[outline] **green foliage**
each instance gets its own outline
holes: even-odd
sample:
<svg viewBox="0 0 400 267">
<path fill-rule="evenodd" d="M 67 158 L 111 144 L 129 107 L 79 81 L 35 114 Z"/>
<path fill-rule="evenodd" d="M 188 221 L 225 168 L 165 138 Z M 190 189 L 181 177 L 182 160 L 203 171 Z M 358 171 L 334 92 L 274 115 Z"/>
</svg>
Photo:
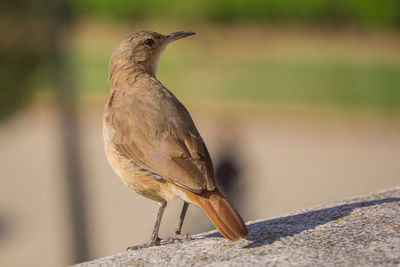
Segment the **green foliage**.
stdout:
<svg viewBox="0 0 400 267">
<path fill-rule="evenodd" d="M 32 77 L 39 62 L 37 54 L 27 51 L 23 51 L 19 50 L 17 54 L 15 51 L 8 51 L 0 50 L 0 59 L 2 63 L 0 66 L 0 79 L 2 84 L 0 92 L 0 120 L 11 114 L 28 102 L 33 94 L 34 88 L 32 85 Z"/>
<path fill-rule="evenodd" d="M 270 59 L 262 57 L 256 57 L 250 52 L 243 50 L 249 56 L 244 59 L 236 58 L 233 62 L 230 57 L 220 56 L 216 58 L 206 56 L 207 48 L 187 48 L 183 45 L 178 48 L 176 44 L 166 51 L 159 62 L 157 77 L 183 101 L 195 100 L 200 101 L 230 101 L 254 103 L 295 104 L 310 106 L 327 106 L 339 108 L 349 107 L 354 108 L 378 110 L 400 110 L 400 65 L 399 61 L 389 62 L 376 56 L 374 60 L 362 62 L 343 56 L 332 58 L 325 54 L 321 55 L 318 60 L 309 60 L 300 52 L 295 52 L 284 58 Z M 79 92 L 84 95 L 101 94 L 109 94 L 109 85 L 107 81 L 108 71 L 107 67 L 109 58 L 106 52 L 112 50 L 111 46 L 109 49 L 76 50 L 71 57 L 73 68 L 77 71 Z"/>
<path fill-rule="evenodd" d="M 121 20 L 137 21 L 148 19 L 161 19 L 205 22 L 236 22 L 240 21 L 257 22 L 273 22 L 327 24 L 357 24 L 365 26 L 375 26 L 392 27 L 400 25 L 400 1 L 396 0 L 274 0 L 197 0 L 189 1 L 171 0 L 167 1 L 157 0 L 87 0 L 83 1 L 77 0 L 70 0 L 73 10 L 82 15 L 99 15 Z"/>
<path fill-rule="evenodd" d="M 43 1 L 23 0 L 18 3 L 10 1 L 5 1 L 1 2 L 0 7 L 1 20 L 0 21 L 0 34 L 2 37 L 0 40 L 0 120 L 4 119 L 15 112 L 25 104 L 32 98 L 34 91 L 33 80 L 36 78 L 37 70 L 43 61 L 43 51 L 47 40 L 43 37 L 44 29 L 42 25 L 43 20 L 39 18 L 44 16 L 44 5 L 39 4 Z"/>
</svg>

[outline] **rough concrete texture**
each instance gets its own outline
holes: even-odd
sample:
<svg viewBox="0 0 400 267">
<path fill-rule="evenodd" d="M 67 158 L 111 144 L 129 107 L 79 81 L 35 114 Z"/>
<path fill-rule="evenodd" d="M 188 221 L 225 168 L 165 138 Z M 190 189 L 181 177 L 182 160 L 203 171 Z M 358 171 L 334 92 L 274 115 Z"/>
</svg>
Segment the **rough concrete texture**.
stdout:
<svg viewBox="0 0 400 267">
<path fill-rule="evenodd" d="M 275 266 L 400 266 L 400 186 L 367 195 L 356 197 L 348 200 L 334 202 L 312 208 L 302 210 L 279 217 L 254 221 L 248 223 L 250 234 L 247 240 L 241 240 L 237 242 L 231 242 L 221 237 L 217 232 L 213 231 L 194 236 L 194 240 L 185 242 L 121 253 L 77 265 L 82 266 L 109 265 L 114 266 L 144 266 L 148 265 L 165 266 L 241 266 L 252 265 Z"/>
</svg>

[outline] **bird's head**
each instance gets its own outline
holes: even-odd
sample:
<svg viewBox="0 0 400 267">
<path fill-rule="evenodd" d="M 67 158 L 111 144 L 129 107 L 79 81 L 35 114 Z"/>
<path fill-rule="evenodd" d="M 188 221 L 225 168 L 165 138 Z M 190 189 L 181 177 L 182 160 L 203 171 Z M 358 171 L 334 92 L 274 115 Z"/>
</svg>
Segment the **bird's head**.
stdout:
<svg viewBox="0 0 400 267">
<path fill-rule="evenodd" d="M 167 35 L 163 35 L 152 31 L 141 31 L 128 37 L 120 43 L 113 53 L 110 62 L 110 79 L 112 79 L 113 72 L 117 70 L 121 71 L 123 69 L 131 69 L 135 71 L 141 71 L 153 74 L 155 74 L 159 57 L 168 44 L 176 40 L 195 34 L 194 32 L 175 32 Z"/>
</svg>

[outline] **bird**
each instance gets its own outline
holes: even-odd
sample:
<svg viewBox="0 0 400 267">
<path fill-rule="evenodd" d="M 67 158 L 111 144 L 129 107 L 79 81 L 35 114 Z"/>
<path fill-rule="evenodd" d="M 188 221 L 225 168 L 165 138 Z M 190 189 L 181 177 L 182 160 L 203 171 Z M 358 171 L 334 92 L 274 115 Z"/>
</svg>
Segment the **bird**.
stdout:
<svg viewBox="0 0 400 267">
<path fill-rule="evenodd" d="M 116 48 L 112 54 L 109 65 L 109 81 L 111 85 L 110 95 L 106 103 L 103 118 L 103 132 L 104 146 L 107 159 L 115 172 L 126 185 L 141 195 L 159 203 L 159 208 L 155 225 L 150 240 L 144 244 L 128 247 L 128 249 L 138 249 L 191 239 L 189 235 L 182 235 L 181 231 L 183 223 L 189 204 L 199 206 L 205 213 L 216 228 L 225 238 L 234 241 L 247 237 L 249 232 L 242 218 L 223 194 L 217 183 L 211 158 L 206 146 L 187 109 L 156 77 L 156 72 L 159 59 L 167 45 L 175 41 L 196 33 L 188 31 L 181 31 L 165 35 L 152 31 L 141 31 L 125 38 Z M 162 215 L 169 201 L 177 198 L 183 199 L 183 206 L 176 229 L 171 238 L 159 239 L 159 231 Z"/>
</svg>

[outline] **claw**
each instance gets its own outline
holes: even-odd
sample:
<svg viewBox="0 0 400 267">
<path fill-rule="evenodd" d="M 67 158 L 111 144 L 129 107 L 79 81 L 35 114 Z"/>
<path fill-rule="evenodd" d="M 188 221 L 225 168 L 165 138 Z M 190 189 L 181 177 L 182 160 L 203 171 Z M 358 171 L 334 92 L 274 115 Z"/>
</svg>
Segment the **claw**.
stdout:
<svg viewBox="0 0 400 267">
<path fill-rule="evenodd" d="M 133 250 L 141 249 L 144 248 L 148 248 L 153 246 L 157 246 L 161 245 L 161 240 L 160 238 L 156 238 L 158 239 L 151 240 L 145 243 L 139 245 L 131 246 L 126 249 L 126 251 Z"/>
</svg>

